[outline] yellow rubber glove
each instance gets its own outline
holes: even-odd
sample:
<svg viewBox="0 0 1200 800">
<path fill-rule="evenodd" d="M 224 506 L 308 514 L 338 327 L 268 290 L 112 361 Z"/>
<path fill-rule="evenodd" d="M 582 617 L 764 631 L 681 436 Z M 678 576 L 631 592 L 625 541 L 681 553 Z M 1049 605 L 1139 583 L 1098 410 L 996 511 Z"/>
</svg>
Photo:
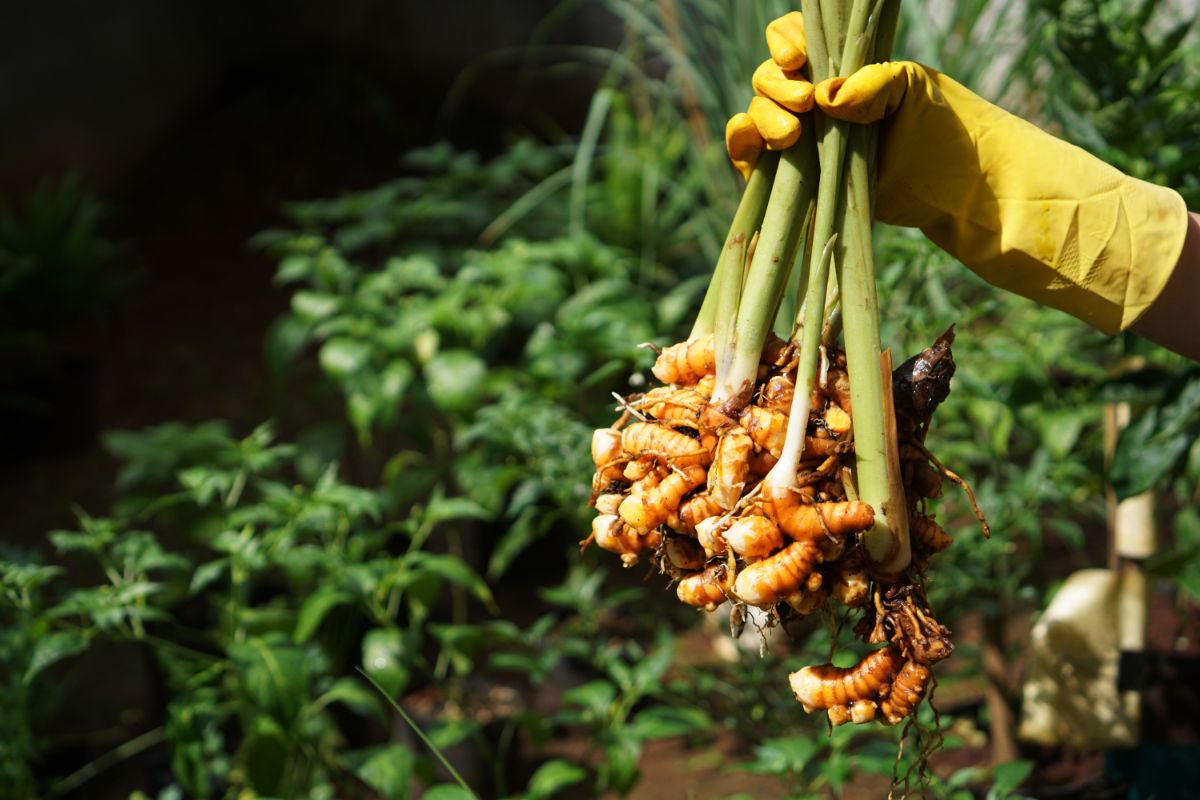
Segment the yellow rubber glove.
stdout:
<svg viewBox="0 0 1200 800">
<path fill-rule="evenodd" d="M 813 107 L 814 87 L 799 71 L 806 63 L 806 39 L 802 15 L 798 12 L 792 12 L 768 24 L 766 36 L 772 58 L 765 61 L 757 68 L 751 80 L 757 96 L 750 101 L 747 112 L 738 114 L 730 119 L 726 127 L 726 144 L 730 159 L 747 180 L 762 149 L 783 150 L 795 143 L 801 134 L 801 123 L 796 114 L 808 111 Z"/>
<path fill-rule="evenodd" d="M 1182 252 L 1188 221 L 1186 206 L 1177 192 L 1126 176 L 1089 154 L 992 105 L 939 72 L 908 61 L 869 65 L 847 79 L 832 79 L 816 87 L 815 102 L 828 115 L 860 124 L 881 120 L 875 216 L 887 223 L 920 228 L 931 240 L 994 285 L 1067 312 L 1110 334 L 1130 327 L 1163 290 Z M 760 100 L 774 96 L 775 83 L 755 82 Z M 742 164 L 752 164 L 758 153 L 743 145 L 739 153 Z M 802 45 L 802 36 L 789 39 L 793 48 Z"/>
</svg>

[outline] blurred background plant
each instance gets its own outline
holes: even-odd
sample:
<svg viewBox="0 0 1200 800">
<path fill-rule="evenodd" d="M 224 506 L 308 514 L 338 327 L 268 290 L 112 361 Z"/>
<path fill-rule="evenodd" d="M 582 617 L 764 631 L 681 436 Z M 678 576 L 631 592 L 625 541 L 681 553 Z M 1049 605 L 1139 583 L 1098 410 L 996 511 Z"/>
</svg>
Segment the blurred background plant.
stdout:
<svg viewBox="0 0 1200 800">
<path fill-rule="evenodd" d="M 227 422 L 178 422 L 106 435 L 105 448 L 121 462 L 107 511 L 49 536 L 54 553 L 7 548 L 0 556 L 0 795 L 98 797 L 112 774 L 132 764 L 143 797 L 512 797 L 676 796 L 688 786 L 700 797 L 882 797 L 893 775 L 907 775 L 940 723 L 944 746 L 924 780 L 938 797 L 1012 797 L 1040 775 L 1014 738 L 1016 683 L 1029 621 L 1068 571 L 1103 561 L 1104 480 L 1101 404 L 1121 393 L 1154 408 L 1138 430 L 1169 453 L 1150 466 L 1118 454 L 1113 474 L 1172 490 L 1176 543 L 1155 567 L 1195 594 L 1200 521 L 1195 515 L 1197 378 L 1159 350 L 1105 338 L 1067 317 L 992 290 L 912 231 L 888 229 L 877 236 L 885 340 L 904 358 L 955 323 L 958 375 L 929 440 L 946 465 L 971 478 L 995 533 L 983 540 L 963 499 L 950 491 L 937 513 L 959 541 L 936 563 L 929 591 L 961 642 L 937 696 L 941 720 L 926 712 L 897 762 L 898 730 L 827 728 L 791 701 L 785 673 L 830 652 L 824 628 L 808 626 L 761 659 L 755 632 L 745 634 L 746 651 L 721 647 L 724 632 L 677 605 L 658 581 L 576 548 L 588 529 L 589 430 L 612 421 L 610 397 L 644 387 L 651 356 L 639 343 L 676 341 L 687 331 L 741 186 L 722 152 L 723 121 L 749 99 L 748 77 L 763 56 L 762 28 L 790 6 L 774 0 L 607 0 L 622 37 L 618 47 L 533 47 L 519 55 L 534 69 L 599 68 L 579 137 L 514 143 L 488 158 L 440 143 L 405 154 L 402 176 L 373 188 L 285 205 L 285 223 L 255 237 L 291 302 L 265 338 L 275 423 L 240 432 Z M 973 3 L 907 4 L 897 53 L 930 63 L 1135 173 L 1194 194 L 1195 62 L 1165 3 Z M 111 275 L 111 248 L 95 231 L 100 209 L 71 181 L 37 195 L 22 223 L 3 221 L 4 266 L 33 263 L 12 252 L 82 252 L 68 276 Z M 112 728 L 84 747 L 67 721 L 72 700 L 103 690 L 95 677 L 123 672 L 137 683 Z M 1110 366 L 1131 353 L 1142 356 L 1145 378 L 1110 379 Z M 87 289 L 68 317 L 105 300 L 107 289 Z"/>
<path fill-rule="evenodd" d="M 129 282 L 129 273 L 120 262 L 121 251 L 105 230 L 111 210 L 88 189 L 79 173 L 69 172 L 55 180 L 45 179 L 18 204 L 0 208 L 0 355 L 7 365 L 0 379 L 0 435 L 7 442 L 2 462 L 17 460 L 36 450 L 63 452 L 91 436 L 87 410 L 90 401 L 92 364 L 61 341 L 61 332 L 110 310 Z"/>
<path fill-rule="evenodd" d="M 55 180 L 43 180 L 18 206 L 0 209 L 0 318 L 3 322 L 2 340 L 9 347 L 45 337 L 111 307 L 127 280 L 116 267 L 119 250 L 103 230 L 110 211 L 86 186 L 80 174 L 72 171 Z"/>
</svg>

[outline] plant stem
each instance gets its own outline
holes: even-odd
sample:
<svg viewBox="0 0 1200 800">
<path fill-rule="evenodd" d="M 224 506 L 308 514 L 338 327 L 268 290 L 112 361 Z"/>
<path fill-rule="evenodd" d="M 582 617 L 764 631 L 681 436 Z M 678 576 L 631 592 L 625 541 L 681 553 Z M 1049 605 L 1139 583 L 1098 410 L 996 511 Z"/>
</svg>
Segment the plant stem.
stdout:
<svg viewBox="0 0 1200 800">
<path fill-rule="evenodd" d="M 875 525 L 864 534 L 864 542 L 873 573 L 885 579 L 906 569 L 911 559 L 906 506 L 895 446 L 894 413 L 890 400 L 890 360 L 881 361 L 878 306 L 871 234 L 872 228 L 872 177 L 876 151 L 877 125 L 853 127 L 848 141 L 847 196 L 842 223 L 846 251 L 838 263 L 838 279 L 843 298 L 844 337 L 854 416 L 856 475 L 860 497 L 876 509 Z M 898 0 L 876 1 L 861 38 L 848 36 L 842 74 L 850 74 L 861 66 L 869 52 L 875 60 L 888 59 L 899 11 Z M 871 27 L 878 27 L 885 39 L 871 45 Z"/>
<path fill-rule="evenodd" d="M 716 269 L 718 284 L 715 319 L 713 328 L 715 369 L 716 381 L 719 386 L 725 380 L 732 366 L 737 311 L 741 301 L 744 278 L 744 267 L 748 250 L 753 233 L 745 234 L 739 232 L 726 243 Z"/>
<path fill-rule="evenodd" d="M 718 358 L 718 381 L 712 399 L 713 404 L 730 403 L 737 407 L 747 400 L 755 379 L 764 343 L 774 321 L 775 313 L 792 267 L 803 231 L 807 224 L 814 193 L 811 179 L 806 180 L 816 167 L 815 139 L 811 132 L 805 130 L 800 139 L 781 156 L 756 247 L 747 274 L 737 311 L 732 340 L 733 356 L 729 369 L 722 375 Z"/>
<path fill-rule="evenodd" d="M 796 485 L 800 456 L 803 450 L 808 421 L 812 391 L 816 373 L 821 316 L 825 299 L 823 289 L 818 300 L 809 305 L 809 301 L 813 300 L 812 287 L 818 284 L 825 286 L 838 234 L 832 233 L 826 242 L 816 266 L 808 276 L 808 294 L 802 311 L 806 316 L 818 309 L 817 316 L 808 318 L 818 321 L 803 327 L 801 351 L 799 356 L 797 385 L 794 391 L 785 440 L 779 460 L 764 479 L 765 484 L 774 487 L 792 487 Z M 826 181 L 822 172 L 822 185 Z"/>
<path fill-rule="evenodd" d="M 905 570 L 910 560 L 907 520 L 894 443 L 894 416 L 885 397 L 879 343 L 878 315 L 871 238 L 871 172 L 876 134 L 873 127 L 857 126 L 826 118 L 820 155 L 821 174 L 815 218 L 810 235 L 815 246 L 822 247 L 822 257 L 808 278 L 803 314 L 808 324 L 802 326 L 796 388 L 782 457 L 766 479 L 769 486 L 794 486 L 799 457 L 802 452 L 814 386 L 827 296 L 829 266 L 834 263 L 840 292 L 853 408 L 857 481 L 860 498 L 876 508 L 875 526 L 863 536 L 874 573 L 885 578 Z M 886 56 L 895 27 L 898 0 L 856 0 L 848 6 L 838 0 L 804 0 L 803 8 L 808 24 L 810 53 L 816 53 L 809 70 L 817 83 L 836 73 L 846 77 L 861 68 L 869 57 Z M 878 49 L 873 43 L 874 32 L 882 25 L 886 39 Z M 834 65 L 833 52 L 841 56 Z"/>
<path fill-rule="evenodd" d="M 49 790 L 49 796 L 58 797 L 74 790 L 91 780 L 104 771 L 129 758 L 133 757 L 165 740 L 165 728 L 160 726 L 127 741 L 90 762 L 51 786 Z"/>
<path fill-rule="evenodd" d="M 895 575 L 907 567 L 911 556 L 902 483 L 889 455 L 888 440 L 889 426 L 894 426 L 894 414 L 886 413 L 890 406 L 885 400 L 881 365 L 876 288 L 871 240 L 871 220 L 868 167 L 866 149 L 869 131 L 861 126 L 850 131 L 848 187 L 843 224 L 847 251 L 838 266 L 838 281 L 842 293 L 845 322 L 843 331 L 853 408 L 857 481 L 860 497 L 876 509 L 875 525 L 863 535 L 867 555 L 874 569 L 882 576 Z"/>
<path fill-rule="evenodd" d="M 821 248 L 821 257 L 808 276 L 804 301 L 800 311 L 809 324 L 802 326 L 796 383 L 785 442 L 780 459 L 764 480 L 772 487 L 791 487 L 795 485 L 800 455 L 803 450 L 812 392 L 815 383 L 821 331 L 829 272 L 837 236 L 834 223 L 842 172 L 846 123 L 825 118 L 820 155 L 821 169 L 818 188 L 816 212 L 810 233 L 813 246 Z M 829 25 L 830 15 L 840 16 L 840 8 L 833 8 L 836 4 L 823 1 L 818 9 L 817 0 L 807 0 L 802 6 L 807 19 L 825 20 L 825 27 Z M 827 37 L 821 25 L 810 26 L 809 34 L 810 48 L 815 41 L 817 52 L 827 51 Z M 812 63 L 813 80 L 821 80 L 828 65 Z"/>
<path fill-rule="evenodd" d="M 824 62 L 813 65 L 813 75 L 814 83 L 837 74 L 845 74 L 840 72 L 840 61 L 846 39 L 847 24 L 846 15 L 846 0 L 820 0 L 819 5 L 815 2 L 802 2 L 802 7 L 807 21 L 811 12 L 810 8 L 820 8 L 816 17 L 821 23 L 821 38 L 823 46 L 821 49 L 825 54 Z M 814 31 L 807 25 L 810 50 Z"/>
<path fill-rule="evenodd" d="M 778 153 L 763 152 L 753 170 L 734 217 L 701 307 L 689 337 L 691 339 L 714 332 L 718 305 L 724 272 L 723 267 L 729 260 L 725 254 L 735 240 L 749 241 L 755 231 L 761 226 L 779 159 Z M 737 262 L 738 272 L 741 268 L 741 263 Z"/>
<path fill-rule="evenodd" d="M 377 690 L 435 756 L 455 781 L 472 800 L 478 800 L 477 796 L 446 757 L 442 751 L 427 735 L 417 723 L 378 681 L 359 666 L 356 670 Z"/>
<path fill-rule="evenodd" d="M 793 275 L 789 276 L 788 283 L 782 294 L 779 305 L 775 311 L 774 332 L 780 339 L 793 340 L 798 334 L 797 319 L 800 312 L 797 304 L 802 300 L 803 290 L 806 286 L 813 256 L 812 237 L 808 234 L 802 242 L 797 267 L 793 267 Z M 810 205 L 809 219 L 805 226 L 806 230 L 811 234 L 813 213 L 815 209 L 815 201 Z"/>
</svg>

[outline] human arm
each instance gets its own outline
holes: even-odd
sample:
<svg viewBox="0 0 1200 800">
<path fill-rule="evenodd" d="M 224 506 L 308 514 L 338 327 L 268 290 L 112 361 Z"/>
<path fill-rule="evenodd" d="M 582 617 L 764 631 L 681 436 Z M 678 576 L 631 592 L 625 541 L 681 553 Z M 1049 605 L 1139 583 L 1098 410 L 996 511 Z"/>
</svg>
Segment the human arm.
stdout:
<svg viewBox="0 0 1200 800">
<path fill-rule="evenodd" d="M 938 71 L 910 62 L 871 64 L 846 79 L 836 78 L 814 87 L 815 102 L 826 115 L 856 123 L 880 122 L 879 166 L 875 214 L 882 222 L 920 228 L 931 240 L 994 285 L 1067 312 L 1110 334 L 1129 328 L 1195 359 L 1197 346 L 1189 319 L 1199 307 L 1200 243 L 1181 196 L 1171 190 L 1126 176 L 1093 156 L 986 101 Z M 732 123 L 727 145 L 739 169 L 753 163 L 755 139 Z M 755 80 L 757 108 L 742 116 L 741 129 L 756 124 L 779 84 Z M 784 79 L 799 80 L 798 73 L 784 73 Z"/>
<path fill-rule="evenodd" d="M 1129 330 L 1170 350 L 1200 362 L 1200 214 L 1190 211 L 1183 251 L 1163 291 Z"/>
</svg>

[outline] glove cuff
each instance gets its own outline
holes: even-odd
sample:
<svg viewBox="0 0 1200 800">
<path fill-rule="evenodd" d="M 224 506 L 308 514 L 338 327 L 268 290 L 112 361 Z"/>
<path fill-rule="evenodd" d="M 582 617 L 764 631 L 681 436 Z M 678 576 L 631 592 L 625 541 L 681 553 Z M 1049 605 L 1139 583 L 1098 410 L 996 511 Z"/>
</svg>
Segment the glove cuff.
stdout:
<svg viewBox="0 0 1200 800">
<path fill-rule="evenodd" d="M 1126 278 L 1125 297 L 1117 330 L 1125 330 L 1134 324 L 1161 295 L 1176 267 L 1182 253 L 1187 234 L 1189 217 L 1185 201 L 1175 190 L 1130 178 L 1130 186 L 1126 193 L 1126 206 L 1132 218 L 1129 222 L 1131 234 L 1130 261 Z"/>
</svg>

